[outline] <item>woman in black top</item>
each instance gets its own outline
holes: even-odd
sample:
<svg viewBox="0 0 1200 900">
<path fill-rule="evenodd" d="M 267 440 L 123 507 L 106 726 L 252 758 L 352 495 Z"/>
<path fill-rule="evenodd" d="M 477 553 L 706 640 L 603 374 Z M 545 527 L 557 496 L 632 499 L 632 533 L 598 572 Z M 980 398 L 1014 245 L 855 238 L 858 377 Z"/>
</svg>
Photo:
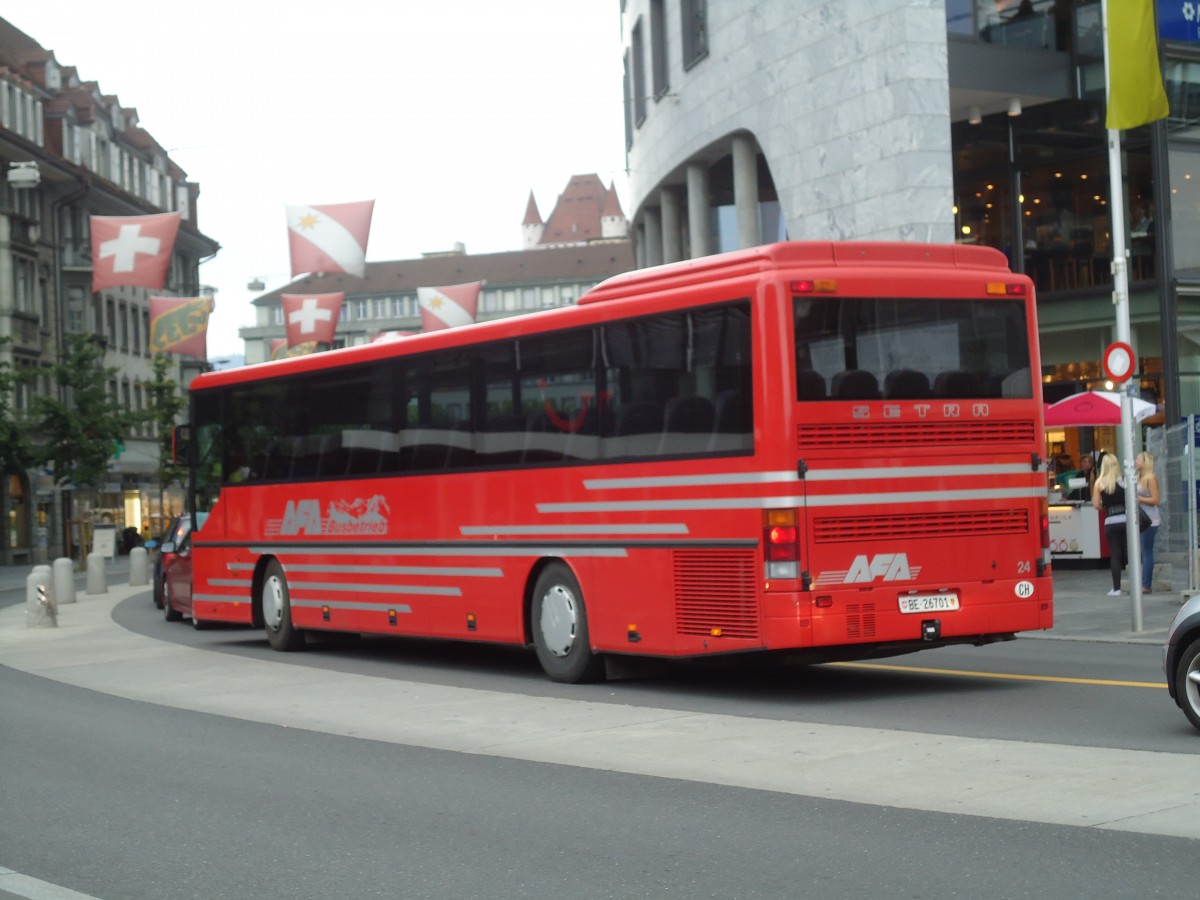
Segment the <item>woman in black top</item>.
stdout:
<svg viewBox="0 0 1200 900">
<path fill-rule="evenodd" d="M 1119 464 L 1113 454 L 1105 454 L 1101 460 L 1100 473 L 1095 482 L 1092 493 L 1092 506 L 1105 512 L 1105 532 L 1110 554 L 1110 567 L 1113 589 L 1108 592 L 1108 596 L 1120 596 L 1121 573 L 1127 563 L 1127 542 L 1124 480 L 1120 476 Z"/>
</svg>

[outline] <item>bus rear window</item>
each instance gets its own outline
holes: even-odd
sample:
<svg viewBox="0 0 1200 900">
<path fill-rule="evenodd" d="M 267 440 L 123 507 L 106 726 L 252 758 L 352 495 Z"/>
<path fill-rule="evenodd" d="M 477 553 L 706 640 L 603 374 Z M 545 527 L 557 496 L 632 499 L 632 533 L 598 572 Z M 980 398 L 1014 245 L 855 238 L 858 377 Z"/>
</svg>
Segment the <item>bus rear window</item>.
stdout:
<svg viewBox="0 0 1200 900">
<path fill-rule="evenodd" d="M 793 299 L 797 401 L 837 399 L 860 400 L 908 400 L 930 398 L 1032 398 L 1028 331 L 1023 300 L 860 298 L 798 296 Z"/>
</svg>

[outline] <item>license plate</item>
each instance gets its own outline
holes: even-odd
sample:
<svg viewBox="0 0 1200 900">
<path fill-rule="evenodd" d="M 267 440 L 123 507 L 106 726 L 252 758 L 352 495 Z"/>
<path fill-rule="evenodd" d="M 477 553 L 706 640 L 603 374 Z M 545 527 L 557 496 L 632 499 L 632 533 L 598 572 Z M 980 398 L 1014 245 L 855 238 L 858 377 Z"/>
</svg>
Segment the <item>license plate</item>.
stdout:
<svg viewBox="0 0 1200 900">
<path fill-rule="evenodd" d="M 906 614 L 952 611 L 959 610 L 959 599 L 957 594 L 928 594 L 926 595 L 908 595 L 899 597 L 899 612 Z"/>
</svg>

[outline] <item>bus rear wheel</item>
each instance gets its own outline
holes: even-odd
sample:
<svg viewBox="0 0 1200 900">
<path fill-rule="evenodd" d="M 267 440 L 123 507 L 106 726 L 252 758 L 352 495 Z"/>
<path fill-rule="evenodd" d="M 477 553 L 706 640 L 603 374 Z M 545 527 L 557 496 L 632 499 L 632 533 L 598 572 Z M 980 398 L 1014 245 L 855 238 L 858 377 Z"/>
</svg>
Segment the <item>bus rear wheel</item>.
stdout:
<svg viewBox="0 0 1200 900">
<path fill-rule="evenodd" d="M 294 651 L 302 648 L 305 642 L 303 632 L 293 626 L 291 615 L 290 595 L 285 574 L 277 560 L 271 560 L 265 569 L 260 593 L 260 599 L 266 635 L 271 647 L 277 651 L 286 652 Z"/>
<path fill-rule="evenodd" d="M 539 575 L 534 588 L 531 615 L 531 624 L 536 655 L 545 673 L 554 681 L 565 683 L 578 683 L 596 680 L 603 672 L 603 658 L 591 651 L 586 610 L 582 591 L 570 568 L 560 563 L 552 563 Z"/>
</svg>

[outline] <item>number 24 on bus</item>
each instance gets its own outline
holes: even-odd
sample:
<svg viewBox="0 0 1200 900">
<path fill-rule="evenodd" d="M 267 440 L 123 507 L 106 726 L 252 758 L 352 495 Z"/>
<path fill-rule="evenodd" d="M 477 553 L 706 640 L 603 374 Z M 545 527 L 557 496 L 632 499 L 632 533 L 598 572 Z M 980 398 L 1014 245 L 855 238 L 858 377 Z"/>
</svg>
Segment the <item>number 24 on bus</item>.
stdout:
<svg viewBox="0 0 1200 900">
<path fill-rule="evenodd" d="M 751 652 L 789 654 L 816 661 L 886 655 L 957 643 L 983 644 L 1053 625 L 1034 289 L 989 247 L 887 243 L 787 242 L 628 273 L 601 283 L 573 306 L 201 376 L 191 387 L 191 503 L 211 513 L 193 539 L 194 618 L 260 626 L 276 650 L 300 649 L 308 632 L 351 632 L 531 645 L 549 677 L 570 683 L 600 676 L 614 656 L 697 657 Z"/>
</svg>

